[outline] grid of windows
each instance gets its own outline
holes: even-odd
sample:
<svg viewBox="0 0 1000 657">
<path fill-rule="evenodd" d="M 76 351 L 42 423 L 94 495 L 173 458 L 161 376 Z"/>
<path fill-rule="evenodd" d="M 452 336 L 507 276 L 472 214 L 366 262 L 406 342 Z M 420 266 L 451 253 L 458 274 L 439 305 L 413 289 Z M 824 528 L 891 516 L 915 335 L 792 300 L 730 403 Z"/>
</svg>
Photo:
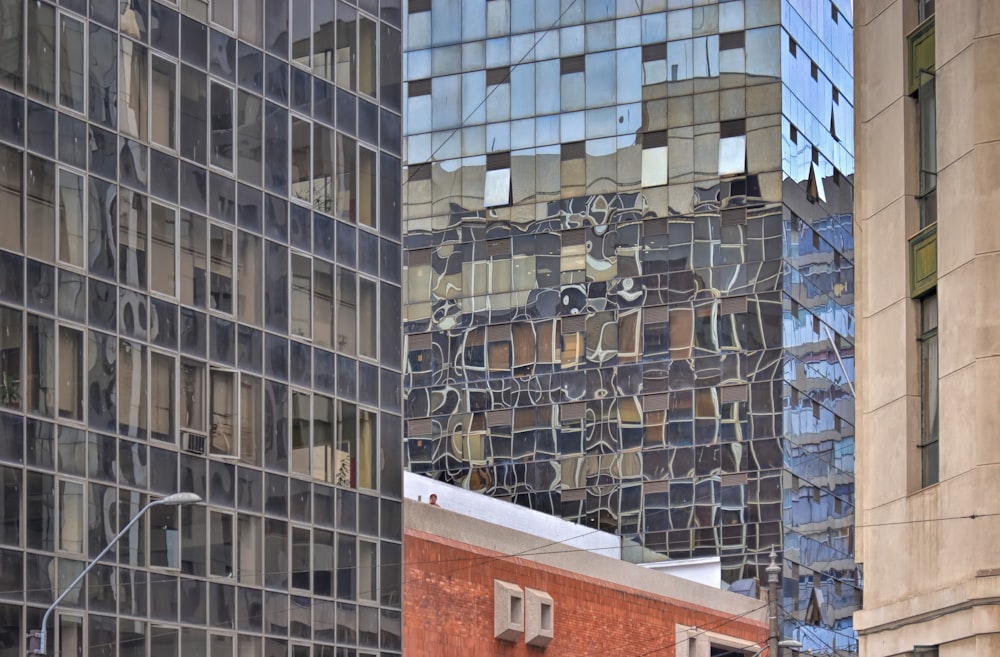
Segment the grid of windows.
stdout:
<svg viewBox="0 0 1000 657">
<path fill-rule="evenodd" d="M 155 507 L 61 608 L 51 630 L 55 649 L 94 656 L 343 657 L 400 652 L 401 473 L 400 10 L 399 0 L 157 0 L 32 2 L 0 1 L 0 402 L 0 656 L 23 655 L 25 633 L 39 625 L 42 611 L 147 501 L 181 490 L 200 494 L 207 503 L 189 508 Z"/>
<path fill-rule="evenodd" d="M 851 536 L 836 529 L 853 514 L 853 404 L 849 378 L 853 355 L 853 244 L 851 222 L 853 151 L 852 17 L 840 2 L 818 13 L 811 2 L 624 2 L 526 3 L 511 1 L 447 0 L 411 3 L 407 14 L 405 248 L 407 465 L 411 470 L 627 537 L 630 558 L 647 559 L 650 550 L 676 558 L 720 556 L 725 582 L 761 577 L 771 545 L 809 545 L 790 552 L 846 622 L 859 600 Z M 789 581 L 786 610 L 802 619 L 811 596 L 792 597 Z M 792 475 L 806 482 L 801 496 L 786 485 Z"/>
</svg>

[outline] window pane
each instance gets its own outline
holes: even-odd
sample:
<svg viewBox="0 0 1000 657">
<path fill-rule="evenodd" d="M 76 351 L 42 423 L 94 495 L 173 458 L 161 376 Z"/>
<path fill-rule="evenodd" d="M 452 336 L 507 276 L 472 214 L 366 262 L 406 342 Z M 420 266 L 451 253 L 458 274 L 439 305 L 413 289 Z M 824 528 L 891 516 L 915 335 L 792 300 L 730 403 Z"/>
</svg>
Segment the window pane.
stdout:
<svg viewBox="0 0 1000 657">
<path fill-rule="evenodd" d="M 313 438 L 313 448 L 312 452 L 313 462 L 312 476 L 316 479 L 328 482 L 334 481 L 334 442 L 335 438 L 334 429 L 335 408 L 333 399 L 316 395 L 314 401 Z"/>
<path fill-rule="evenodd" d="M 311 147 L 311 123 L 293 116 L 291 125 L 292 135 L 291 174 L 292 197 L 308 203 L 311 202 L 311 181 L 310 166 L 312 162 Z"/>
<path fill-rule="evenodd" d="M 233 312 L 232 303 L 233 271 L 233 232 L 229 230 L 213 224 L 210 231 L 211 263 L 210 300 L 212 309 L 221 312 L 229 314 Z"/>
<path fill-rule="evenodd" d="M 311 64 L 311 46 L 310 39 L 312 30 L 311 9 L 311 0 L 291 0 L 291 56 L 293 61 L 308 68 Z"/>
<path fill-rule="evenodd" d="M 166 505 L 152 507 L 149 512 L 149 529 L 150 565 L 160 567 L 179 568 L 180 546 L 177 515 L 179 507 Z"/>
<path fill-rule="evenodd" d="M 34 156 L 29 156 L 28 161 L 25 190 L 26 202 L 26 223 L 31 229 L 26 232 L 26 248 L 27 254 L 52 263 L 55 259 L 55 206 L 56 172 L 54 163 Z"/>
<path fill-rule="evenodd" d="M 147 283 L 147 241 L 148 223 L 146 199 L 140 194 L 121 188 L 118 202 L 119 208 L 119 282 L 145 290 Z"/>
<path fill-rule="evenodd" d="M 314 74 L 327 80 L 334 81 L 333 55 L 334 51 L 334 3 L 324 0 L 313 0 L 313 15 L 312 19 L 313 31 L 313 43 L 312 47 L 313 57 L 313 70 Z"/>
<path fill-rule="evenodd" d="M 155 264 L 151 272 L 151 289 L 172 297 L 176 297 L 176 258 L 177 226 L 175 210 L 152 202 L 150 211 L 151 227 L 151 261 Z"/>
<path fill-rule="evenodd" d="M 25 547 L 52 552 L 55 548 L 56 519 L 55 488 L 54 476 L 28 471 L 26 477 Z"/>
<path fill-rule="evenodd" d="M 235 434 L 235 376 L 233 372 L 215 370 L 211 371 L 210 429 L 210 449 L 212 454 L 236 455 Z"/>
<path fill-rule="evenodd" d="M 376 153 L 364 148 L 359 148 L 358 197 L 358 220 L 361 224 L 372 227 L 376 225 L 377 189 L 377 180 Z"/>
<path fill-rule="evenodd" d="M 310 258 L 292 253 L 292 266 L 291 331 L 293 335 L 308 338 L 312 338 L 311 321 L 312 317 L 311 300 L 311 275 L 312 263 Z"/>
<path fill-rule="evenodd" d="M 262 534 L 261 521 L 259 517 L 240 514 L 238 518 L 237 555 L 237 581 L 253 586 L 260 586 L 262 582 L 261 561 L 261 540 Z"/>
<path fill-rule="evenodd" d="M 238 174 L 241 180 L 251 183 L 260 184 L 262 175 L 262 114 L 263 104 L 261 98 L 240 90 L 238 98 L 238 115 L 239 125 L 238 148 Z"/>
<path fill-rule="evenodd" d="M 122 340 L 119 346 L 119 393 L 120 397 L 118 406 L 119 432 L 124 435 L 137 438 L 145 438 L 147 430 L 147 403 L 145 362 L 146 358 L 146 348 L 141 345 Z"/>
<path fill-rule="evenodd" d="M 291 584 L 292 588 L 311 590 L 311 548 L 312 542 L 310 529 L 294 527 L 292 533 L 291 576 Z"/>
<path fill-rule="evenodd" d="M 376 60 L 378 52 L 377 43 L 377 27 L 375 21 L 362 17 L 359 26 L 358 79 L 358 88 L 360 92 L 373 96 L 377 96 L 377 71 Z"/>
<path fill-rule="evenodd" d="M 377 543 L 361 540 L 359 544 L 358 563 L 358 598 L 365 600 L 378 600 L 377 574 L 378 576 Z"/>
<path fill-rule="evenodd" d="M 29 25 L 27 46 L 28 56 L 28 93 L 30 97 L 53 105 L 55 101 L 55 12 L 52 6 L 36 2 L 27 4 Z M 13 29 L 21 29 L 17 24 Z"/>
<path fill-rule="evenodd" d="M 377 283 L 366 279 L 359 279 L 359 303 L 357 312 L 359 320 L 358 337 L 358 354 L 372 358 L 377 358 L 377 349 L 379 328 L 378 319 Z"/>
<path fill-rule="evenodd" d="M 84 399 L 83 378 L 83 352 L 84 348 L 82 332 L 65 326 L 59 326 L 59 373 L 58 378 L 60 382 L 59 401 L 59 417 L 83 421 L 83 403 Z"/>
<path fill-rule="evenodd" d="M 313 263 L 313 329 L 313 335 L 315 344 L 331 348 L 336 344 L 334 332 L 334 265 L 315 259 Z"/>
<path fill-rule="evenodd" d="M 206 301 L 206 274 L 207 266 L 205 217 L 182 210 L 180 217 L 180 274 L 181 290 L 180 299 L 184 303 L 204 308 Z"/>
<path fill-rule="evenodd" d="M 85 509 L 82 483 L 59 481 L 60 531 L 59 548 L 64 551 L 82 554 L 84 539 L 84 515 Z"/>
<path fill-rule="evenodd" d="M 233 131 L 234 127 L 233 110 L 233 91 L 224 85 L 212 83 L 211 88 L 211 142 L 212 164 L 231 171 L 233 167 Z"/>
<path fill-rule="evenodd" d="M 204 403 L 205 397 L 204 384 L 204 366 L 189 362 L 183 362 L 181 366 L 180 394 L 181 410 L 180 426 L 199 431 L 204 431 Z"/>
<path fill-rule="evenodd" d="M 238 247 L 239 253 L 238 304 L 239 320 L 260 327 L 262 322 L 262 290 L 261 239 L 240 230 Z"/>
<path fill-rule="evenodd" d="M 334 208 L 333 176 L 334 176 L 335 149 L 334 132 L 330 129 L 314 123 L 313 161 L 312 180 L 311 189 L 314 209 L 327 214 L 333 214 Z"/>
<path fill-rule="evenodd" d="M 262 406 L 262 389 L 260 380 L 254 377 L 241 375 L 240 402 L 241 423 L 240 428 L 240 460 L 246 463 L 259 465 L 262 441 L 262 422 L 261 418 Z"/>
<path fill-rule="evenodd" d="M 294 392 L 292 398 L 292 471 L 301 474 L 309 474 L 311 470 L 310 450 L 311 446 L 310 426 L 311 412 L 310 406 L 311 402 L 310 396 L 306 393 Z"/>
<path fill-rule="evenodd" d="M 356 466 L 355 462 L 357 451 L 357 410 L 355 405 L 338 400 L 337 429 L 337 458 L 335 476 L 335 483 L 340 486 L 351 487 L 356 487 Z"/>
<path fill-rule="evenodd" d="M 336 83 L 340 86 L 352 90 L 356 90 L 355 56 L 356 44 L 356 17 L 357 11 L 342 2 L 338 2 L 337 6 L 336 37 Z"/>
<path fill-rule="evenodd" d="M 22 187 L 22 158 L 21 151 L 0 144 L 0 206 L 7 208 L 9 220 L 6 225 L 6 229 L 0 232 L 0 246 L 16 251 L 22 249 L 20 212 Z M 0 33 L 7 29 L 6 23 L 0 23 Z M 0 51 L 0 59 L 4 56 Z"/>
<path fill-rule="evenodd" d="M 82 23 L 63 14 L 60 25 L 60 104 L 82 113 L 85 109 L 84 98 L 85 73 L 84 68 L 86 61 L 84 54 L 84 29 Z M 7 11 L 0 9 L 0 14 L 7 16 Z"/>
<path fill-rule="evenodd" d="M 376 472 L 377 464 L 376 460 L 377 448 L 377 416 L 373 411 L 361 410 L 359 413 L 358 434 L 357 479 L 358 487 L 372 489 L 376 488 Z"/>
<path fill-rule="evenodd" d="M 59 257 L 60 261 L 80 267 L 85 266 L 84 238 L 85 232 L 83 206 L 84 196 L 83 177 L 68 171 L 60 171 L 59 202 Z"/>
<path fill-rule="evenodd" d="M 147 49 L 143 46 L 122 38 L 121 43 L 121 58 L 118 105 L 119 111 L 119 126 L 121 131 L 145 141 L 146 139 L 148 117 L 147 84 Z"/>
<path fill-rule="evenodd" d="M 176 128 L 176 65 L 168 61 L 154 56 L 152 61 L 151 90 L 151 141 L 170 149 L 175 148 Z"/>
<path fill-rule="evenodd" d="M 55 403 L 55 378 L 54 374 L 55 350 L 55 331 L 54 322 L 31 315 L 28 315 L 25 361 L 26 365 L 24 393 L 27 410 L 34 413 L 52 417 Z"/>
<path fill-rule="evenodd" d="M 212 510 L 210 517 L 209 537 L 210 545 L 210 575 L 232 578 L 234 569 L 233 552 L 233 515 Z"/>
<path fill-rule="evenodd" d="M 180 93 L 180 155 L 202 164 L 206 162 L 206 127 L 208 113 L 207 84 L 206 75 L 188 66 L 182 66 L 181 70 Z"/>
<path fill-rule="evenodd" d="M 151 371 L 150 386 L 151 410 L 151 435 L 156 439 L 173 442 L 175 438 L 174 413 L 174 389 L 176 377 L 176 363 L 174 358 L 168 355 L 152 352 L 150 356 L 150 367 Z"/>
<path fill-rule="evenodd" d="M 239 37 L 244 40 L 259 48 L 262 46 L 263 39 L 262 22 L 263 11 L 262 0 L 238 0 L 237 16 Z"/>
<path fill-rule="evenodd" d="M 4 20 L 0 24 L 0 86 L 20 91 L 23 81 L 23 39 L 25 32 L 23 28 L 23 9 L 28 4 L 20 0 L 0 0 L 0 15 L 4 16 Z"/>
<path fill-rule="evenodd" d="M 337 168 L 336 214 L 339 218 L 347 220 L 353 223 L 356 219 L 355 195 L 356 151 L 355 140 L 338 133 L 336 136 L 338 157 L 336 162 Z"/>
<path fill-rule="evenodd" d="M 22 312 L 0 306 L 0 324 L 3 328 L 0 332 L 0 406 L 20 409 L 23 393 L 21 370 L 22 354 Z"/>
<path fill-rule="evenodd" d="M 338 284 L 337 335 L 336 349 L 340 353 L 355 356 L 357 349 L 357 318 L 356 275 L 352 272 L 343 268 L 337 268 Z"/>
</svg>

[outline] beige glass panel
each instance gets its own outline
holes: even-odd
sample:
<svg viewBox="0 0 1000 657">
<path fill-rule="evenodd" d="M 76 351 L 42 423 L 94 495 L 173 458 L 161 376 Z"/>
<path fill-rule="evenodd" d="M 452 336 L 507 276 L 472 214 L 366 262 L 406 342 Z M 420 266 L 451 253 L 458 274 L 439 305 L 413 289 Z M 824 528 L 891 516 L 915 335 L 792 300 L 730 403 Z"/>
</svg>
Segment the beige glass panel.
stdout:
<svg viewBox="0 0 1000 657">
<path fill-rule="evenodd" d="M 59 181 L 59 258 L 61 262 L 80 267 L 85 266 L 86 262 L 85 250 L 84 181 L 82 176 L 61 169 Z"/>
<path fill-rule="evenodd" d="M 119 71 L 118 105 L 119 115 L 119 128 L 124 133 L 145 141 L 147 137 L 148 107 L 147 91 L 148 87 L 147 76 L 147 52 L 146 48 L 127 39 L 121 39 L 121 53 Z"/>
<path fill-rule="evenodd" d="M 240 452 L 239 457 L 242 462 L 259 466 L 262 447 L 262 435 L 263 431 L 262 414 L 263 403 L 261 382 L 258 378 L 242 374 L 240 378 Z"/>
<path fill-rule="evenodd" d="M 25 232 L 27 255 L 49 262 L 55 261 L 55 219 L 56 171 L 54 163 L 34 156 L 28 156 L 25 190 L 26 226 L 31 228 Z"/>
<path fill-rule="evenodd" d="M 173 356 L 151 351 L 150 356 L 150 428 L 152 437 L 161 440 L 173 442 L 175 438 L 174 413 L 174 407 L 176 375 L 176 362 Z"/>
<path fill-rule="evenodd" d="M 259 517 L 240 514 L 237 523 L 237 567 L 236 580 L 242 584 L 259 587 L 262 583 L 262 524 Z"/>
<path fill-rule="evenodd" d="M 176 125 L 177 79 L 176 64 L 153 56 L 151 65 L 150 88 L 150 138 L 152 142 L 169 149 L 173 149 L 176 144 Z"/>
<path fill-rule="evenodd" d="M 374 228 L 376 224 L 377 190 L 377 158 L 375 152 L 362 147 L 359 151 L 358 194 L 358 223 Z"/>
<path fill-rule="evenodd" d="M 84 518 L 85 506 L 83 484 L 67 481 L 58 481 L 59 490 L 60 520 L 59 549 L 65 551 L 79 554 L 83 552 L 84 542 Z"/>
<path fill-rule="evenodd" d="M 377 580 L 378 567 L 377 556 L 377 543 L 359 540 L 358 569 L 358 598 L 364 600 L 376 600 L 378 595 Z"/>
<path fill-rule="evenodd" d="M 357 10 L 347 5 L 342 1 L 337 3 L 336 18 L 336 83 L 340 86 L 353 91 L 357 88 L 355 65 Z"/>
<path fill-rule="evenodd" d="M 377 418 L 375 412 L 361 409 L 358 414 L 358 447 L 357 470 L 357 487 L 362 488 L 372 489 L 376 488 Z"/>
<path fill-rule="evenodd" d="M 260 327 L 262 320 L 262 267 L 261 242 L 260 238 L 241 231 L 238 240 L 237 296 L 238 300 L 238 314 L 240 321 Z"/>
<path fill-rule="evenodd" d="M 238 0 L 236 13 L 238 34 L 241 39 L 259 48 L 263 46 L 262 18 L 263 14 L 263 0 Z"/>
<path fill-rule="evenodd" d="M 209 441 L 211 453 L 232 456 L 236 456 L 235 411 L 236 404 L 235 395 L 235 373 L 228 371 L 213 370 L 210 375 L 211 394 L 210 405 L 210 432 Z"/>
<path fill-rule="evenodd" d="M 22 154 L 19 150 L 0 144 L 0 207 L 9 208 L 8 220 L 4 230 L 0 231 L 0 246 L 18 252 L 22 247 L 22 226 L 20 209 L 22 189 Z M 0 25 L 0 31 L 6 30 L 6 26 Z"/>
<path fill-rule="evenodd" d="M 180 422 L 182 427 L 189 428 L 196 431 L 204 431 L 205 427 L 205 375 L 204 366 L 189 362 L 183 362 L 181 366 L 180 383 Z"/>
<path fill-rule="evenodd" d="M 378 51 L 376 22 L 362 16 L 359 23 L 358 48 L 358 90 L 362 93 L 372 96 L 376 96 L 378 87 L 377 76 L 377 59 Z"/>
<path fill-rule="evenodd" d="M 84 399 L 83 378 L 83 332 L 64 326 L 59 326 L 59 333 L 59 413 L 60 417 L 79 421 L 83 420 L 83 403 Z"/>
</svg>

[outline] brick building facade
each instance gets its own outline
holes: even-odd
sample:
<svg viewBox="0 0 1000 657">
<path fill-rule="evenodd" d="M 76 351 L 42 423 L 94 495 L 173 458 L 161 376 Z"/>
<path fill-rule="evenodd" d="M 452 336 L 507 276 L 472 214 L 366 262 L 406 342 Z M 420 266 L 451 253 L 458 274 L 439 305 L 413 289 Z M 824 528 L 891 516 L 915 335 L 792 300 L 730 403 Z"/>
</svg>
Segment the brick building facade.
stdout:
<svg viewBox="0 0 1000 657">
<path fill-rule="evenodd" d="M 519 657 L 601 657 L 605 655 L 674 657 L 747 656 L 756 653 L 767 638 L 765 601 L 747 598 L 627 563 L 477 520 L 446 510 L 407 500 L 405 512 L 404 649 L 409 657 L 460 655 Z M 528 645 L 530 629 L 508 641 L 494 638 L 499 632 L 497 615 L 508 608 L 498 609 L 497 580 L 525 592 L 524 623 L 529 626 L 531 594 L 537 592 L 551 597 L 549 624 L 552 639 L 545 648 Z"/>
</svg>

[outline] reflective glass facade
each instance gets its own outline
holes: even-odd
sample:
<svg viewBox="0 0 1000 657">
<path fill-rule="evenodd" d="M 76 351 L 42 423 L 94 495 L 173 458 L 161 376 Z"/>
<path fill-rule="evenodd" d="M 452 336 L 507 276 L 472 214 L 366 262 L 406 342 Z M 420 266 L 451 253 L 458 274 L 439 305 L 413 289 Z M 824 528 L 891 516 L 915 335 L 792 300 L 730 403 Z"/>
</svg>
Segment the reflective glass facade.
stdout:
<svg viewBox="0 0 1000 657">
<path fill-rule="evenodd" d="M 854 642 L 849 618 L 860 597 L 853 560 L 853 397 L 847 377 L 853 372 L 851 7 L 826 0 L 647 0 L 643 2 L 604 0 L 409 0 L 405 62 L 404 287 L 406 350 L 404 404 L 407 468 L 623 536 L 634 560 L 720 556 L 726 583 L 760 577 L 772 544 L 784 549 L 784 628 L 806 644 Z"/>
<path fill-rule="evenodd" d="M 398 0 L 61 0 L 53 2 L 0 1 L 0 657 L 22 656 L 27 632 L 38 627 L 44 610 L 148 501 L 180 490 L 200 494 L 204 505 L 154 508 L 62 605 L 49 629 L 51 654 L 111 657 L 350 657 L 401 652 L 400 584 L 402 467 L 400 282 L 401 14 Z"/>
</svg>

